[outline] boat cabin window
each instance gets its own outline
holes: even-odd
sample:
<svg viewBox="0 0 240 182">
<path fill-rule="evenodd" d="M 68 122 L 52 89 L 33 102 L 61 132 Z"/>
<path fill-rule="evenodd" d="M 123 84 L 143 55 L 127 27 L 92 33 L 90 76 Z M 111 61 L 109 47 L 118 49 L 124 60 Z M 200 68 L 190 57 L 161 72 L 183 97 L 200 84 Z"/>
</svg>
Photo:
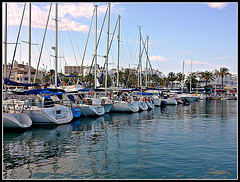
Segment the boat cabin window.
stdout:
<svg viewBox="0 0 240 182">
<path fill-rule="evenodd" d="M 47 107 L 53 107 L 54 105 L 54 101 L 52 99 L 44 98 L 44 105 L 45 109 Z"/>
</svg>

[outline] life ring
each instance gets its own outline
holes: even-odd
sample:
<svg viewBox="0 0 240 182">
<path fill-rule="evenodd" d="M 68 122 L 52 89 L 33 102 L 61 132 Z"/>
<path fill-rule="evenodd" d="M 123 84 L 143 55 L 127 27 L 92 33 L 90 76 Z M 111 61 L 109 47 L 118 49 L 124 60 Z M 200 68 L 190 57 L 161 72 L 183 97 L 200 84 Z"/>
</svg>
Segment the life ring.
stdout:
<svg viewBox="0 0 240 182">
<path fill-rule="evenodd" d="M 145 96 L 144 98 L 143 96 L 143 102 L 147 101 L 146 100 Z"/>
<path fill-rule="evenodd" d="M 127 99 L 127 103 L 130 103 L 131 102 L 131 98 L 129 96 Z"/>
<path fill-rule="evenodd" d="M 150 101 L 150 97 L 147 97 L 147 101 Z"/>
<path fill-rule="evenodd" d="M 105 105 L 105 101 L 106 100 L 102 99 L 101 104 L 103 107 Z"/>
<path fill-rule="evenodd" d="M 66 85 L 64 81 L 61 81 L 60 85 L 63 86 L 65 86 Z"/>
</svg>

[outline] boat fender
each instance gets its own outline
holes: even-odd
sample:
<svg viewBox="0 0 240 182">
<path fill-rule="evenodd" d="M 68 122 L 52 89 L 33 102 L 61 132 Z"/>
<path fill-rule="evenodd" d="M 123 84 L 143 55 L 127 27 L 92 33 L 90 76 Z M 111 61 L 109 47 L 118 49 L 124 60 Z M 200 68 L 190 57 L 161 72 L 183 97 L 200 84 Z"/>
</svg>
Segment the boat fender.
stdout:
<svg viewBox="0 0 240 182">
<path fill-rule="evenodd" d="M 147 101 L 146 100 L 145 96 L 144 98 L 143 96 L 143 102 Z"/>
<path fill-rule="evenodd" d="M 177 94 L 175 94 L 175 97 L 177 97 Z"/>
<path fill-rule="evenodd" d="M 129 96 L 127 99 L 127 103 L 130 103 L 131 102 L 131 98 Z"/>
<path fill-rule="evenodd" d="M 112 99 L 112 97 L 113 93 L 112 93 L 109 95 L 110 99 L 111 101 Z"/>
<path fill-rule="evenodd" d="M 137 98 L 136 101 L 139 101 L 141 99 Z"/>
<path fill-rule="evenodd" d="M 147 97 L 147 101 L 150 101 L 150 97 Z"/>
<path fill-rule="evenodd" d="M 106 100 L 102 99 L 101 104 L 102 106 L 105 105 L 105 101 Z"/>
</svg>

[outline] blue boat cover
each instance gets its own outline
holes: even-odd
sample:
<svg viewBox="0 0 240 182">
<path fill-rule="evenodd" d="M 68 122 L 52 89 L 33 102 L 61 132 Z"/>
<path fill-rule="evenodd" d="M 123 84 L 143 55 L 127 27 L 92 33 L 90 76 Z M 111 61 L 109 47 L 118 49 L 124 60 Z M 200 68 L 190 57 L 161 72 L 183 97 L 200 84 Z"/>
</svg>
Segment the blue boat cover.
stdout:
<svg viewBox="0 0 240 182">
<path fill-rule="evenodd" d="M 24 91 L 24 93 L 29 94 L 36 94 L 34 95 L 39 94 L 50 94 L 61 95 L 64 93 L 62 92 L 55 92 L 50 90 L 52 89 L 48 88 L 43 88 L 45 89 L 34 89 L 26 91 Z"/>
<path fill-rule="evenodd" d="M 9 80 L 10 79 L 6 78 L 5 77 L 4 82 L 6 85 L 19 86 L 27 86 L 25 87 L 32 86 L 39 86 L 39 84 L 37 83 L 31 83 L 33 84 L 25 83 L 21 83 Z"/>
<path fill-rule="evenodd" d="M 151 93 L 147 93 L 141 92 L 137 92 L 138 95 L 154 95 Z"/>
<path fill-rule="evenodd" d="M 69 95 L 66 96 L 72 101 L 74 101 L 74 96 L 69 94 Z"/>
</svg>

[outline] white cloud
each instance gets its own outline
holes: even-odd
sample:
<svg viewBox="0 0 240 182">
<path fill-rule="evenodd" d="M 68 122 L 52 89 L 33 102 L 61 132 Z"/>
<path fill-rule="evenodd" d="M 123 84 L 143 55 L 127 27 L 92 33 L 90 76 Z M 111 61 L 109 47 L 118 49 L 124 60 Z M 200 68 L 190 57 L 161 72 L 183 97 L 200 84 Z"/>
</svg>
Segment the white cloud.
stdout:
<svg viewBox="0 0 240 182">
<path fill-rule="evenodd" d="M 149 57 L 150 61 L 166 61 L 167 59 L 161 56 L 155 55 Z"/>
<path fill-rule="evenodd" d="M 78 19 L 81 18 L 89 19 L 93 16 L 94 4 L 92 3 L 58 3 L 58 12 L 59 26 L 59 30 L 80 31 L 88 32 L 89 25 L 85 25 Z M 31 7 L 32 9 L 31 13 L 32 15 L 31 20 L 31 24 L 32 28 L 45 28 L 47 20 L 49 10 L 50 6 L 50 3 L 31 3 Z M 19 26 L 21 20 L 24 4 L 25 3 L 8 3 L 8 25 L 14 25 Z M 50 16 L 48 28 L 49 29 L 55 30 L 55 16 L 55 3 L 53 3 Z M 27 3 L 26 6 L 23 23 L 23 26 L 29 26 L 29 3 Z M 107 7 L 107 3 L 102 5 L 98 5 L 98 16 L 105 14 Z M 117 5 L 113 5 L 114 12 L 117 12 Z M 120 8 L 121 12 L 124 9 Z"/>
<path fill-rule="evenodd" d="M 190 54 L 190 52 L 180 52 L 179 54 L 185 55 L 186 54 Z"/>
<path fill-rule="evenodd" d="M 217 65 L 206 62 L 199 61 L 193 60 L 192 63 L 194 65 L 205 65 L 209 67 L 222 67 L 219 65 Z M 191 64 L 191 60 L 184 60 L 184 63 L 187 64 Z M 179 62 L 183 62 L 181 61 L 176 61 Z"/>
<path fill-rule="evenodd" d="M 231 56 L 227 56 L 223 57 L 219 57 L 207 59 L 210 60 L 227 60 L 231 59 Z"/>
<path fill-rule="evenodd" d="M 227 6 L 227 3 L 207 3 L 207 5 L 211 8 L 216 8 L 220 10 Z"/>
</svg>

